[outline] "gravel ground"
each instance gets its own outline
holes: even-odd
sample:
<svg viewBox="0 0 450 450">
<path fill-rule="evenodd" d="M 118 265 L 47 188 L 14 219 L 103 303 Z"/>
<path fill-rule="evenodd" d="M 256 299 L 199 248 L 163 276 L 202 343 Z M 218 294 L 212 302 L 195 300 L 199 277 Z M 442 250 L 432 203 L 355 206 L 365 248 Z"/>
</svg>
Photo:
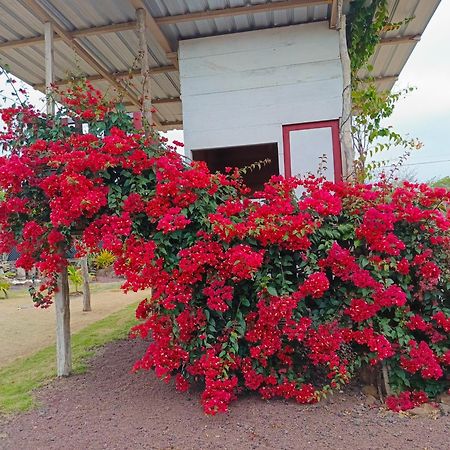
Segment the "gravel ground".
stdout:
<svg viewBox="0 0 450 450">
<path fill-rule="evenodd" d="M 88 373 L 52 382 L 37 393 L 41 406 L 28 413 L 0 419 L 0 449 L 25 450 L 80 449 L 240 449 L 434 449 L 450 449 L 450 416 L 442 416 L 436 419 L 420 417 L 410 418 L 385 412 L 376 405 L 369 405 L 365 396 L 356 389 L 337 395 L 316 405 L 300 405 L 280 400 L 264 401 L 253 395 L 242 397 L 231 405 L 230 413 L 212 417 L 205 416 L 199 403 L 199 392 L 179 394 L 172 386 L 155 379 L 152 373 L 130 374 L 130 367 L 145 349 L 145 343 L 138 341 L 120 341 L 107 345 L 93 360 Z"/>
</svg>

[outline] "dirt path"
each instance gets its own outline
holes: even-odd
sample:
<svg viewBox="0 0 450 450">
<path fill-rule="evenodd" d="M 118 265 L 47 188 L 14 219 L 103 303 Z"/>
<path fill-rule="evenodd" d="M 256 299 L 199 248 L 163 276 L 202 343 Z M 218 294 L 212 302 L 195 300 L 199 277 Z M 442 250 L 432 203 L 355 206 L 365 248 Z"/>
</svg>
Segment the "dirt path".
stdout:
<svg viewBox="0 0 450 450">
<path fill-rule="evenodd" d="M 139 341 L 122 341 L 107 345 L 93 360 L 90 370 L 85 374 L 54 382 L 39 392 L 41 406 L 35 410 L 0 423 L 0 448 L 6 450 L 49 450 L 62 448 L 66 450 L 129 449 L 234 449 L 238 450 L 255 449 L 403 449 L 449 450 L 450 422 L 448 415 L 434 420 L 426 418 L 408 418 L 382 412 L 376 407 L 367 406 L 360 394 L 353 392 L 338 395 L 327 401 L 311 406 L 304 406 L 278 400 L 266 402 L 255 396 L 249 396 L 233 403 L 229 414 L 212 417 L 205 416 L 199 404 L 198 393 L 184 394 L 177 393 L 171 384 L 167 385 L 155 379 L 152 373 L 131 374 L 129 370 L 132 364 L 145 350 L 145 344 Z"/>
<path fill-rule="evenodd" d="M 53 306 L 46 310 L 35 308 L 28 293 L 25 291 L 18 296 L 16 292 L 13 298 L 0 300 L 0 367 L 5 366 L 17 358 L 27 356 L 55 342 L 55 314 Z M 119 289 L 119 283 L 95 285 L 91 300 L 92 312 L 82 312 L 82 296 L 71 297 L 71 327 L 73 332 L 101 319 L 131 303 L 144 298 L 145 294 L 132 292 L 125 295 Z"/>
</svg>

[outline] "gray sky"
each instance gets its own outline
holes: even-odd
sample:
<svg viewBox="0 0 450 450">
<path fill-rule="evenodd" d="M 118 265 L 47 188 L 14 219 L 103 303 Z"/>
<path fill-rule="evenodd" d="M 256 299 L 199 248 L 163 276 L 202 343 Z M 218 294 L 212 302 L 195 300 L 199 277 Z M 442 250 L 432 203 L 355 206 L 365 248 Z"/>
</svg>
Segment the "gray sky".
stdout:
<svg viewBox="0 0 450 450">
<path fill-rule="evenodd" d="M 424 144 L 423 148 L 412 155 L 406 163 L 403 170 L 414 176 L 421 181 L 426 181 L 450 175 L 450 0 L 442 0 L 437 10 L 403 70 L 395 87 L 413 86 L 417 88 L 398 104 L 396 109 L 388 124 L 393 126 L 395 130 L 412 137 L 416 137 Z M 384 160 L 389 159 L 394 160 L 403 152 L 399 151 L 394 151 L 379 157 Z M 182 140 L 182 132 L 168 132 L 169 139 Z M 43 96 L 36 92 L 31 95 L 31 99 L 38 104 L 43 105 L 37 100 Z M 4 80 L 0 79 L 0 91 L 5 88 Z"/>
<path fill-rule="evenodd" d="M 398 104 L 389 123 L 394 129 L 411 137 L 416 137 L 425 145 L 422 149 L 414 153 L 406 163 L 405 168 L 410 173 L 415 174 L 420 181 L 425 181 L 450 175 L 450 25 L 450 0 L 442 0 L 441 3 L 404 68 L 394 89 L 409 86 L 413 86 L 417 88 Z M 391 156 L 395 157 L 400 152 L 393 152 Z"/>
</svg>

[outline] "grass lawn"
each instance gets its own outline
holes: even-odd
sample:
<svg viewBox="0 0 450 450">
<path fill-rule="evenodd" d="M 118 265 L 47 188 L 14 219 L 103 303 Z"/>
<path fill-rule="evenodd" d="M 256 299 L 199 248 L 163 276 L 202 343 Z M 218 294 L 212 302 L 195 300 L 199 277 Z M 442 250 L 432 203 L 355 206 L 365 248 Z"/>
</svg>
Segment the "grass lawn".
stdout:
<svg viewBox="0 0 450 450">
<path fill-rule="evenodd" d="M 54 305 L 47 309 L 35 308 L 26 288 L 12 291 L 9 299 L 0 299 L 0 370 L 16 361 L 33 355 L 40 350 L 54 344 L 56 338 L 55 333 L 56 327 Z M 136 303 L 151 294 L 150 291 L 130 292 L 124 294 L 119 287 L 120 283 L 92 283 L 91 288 L 91 294 L 92 312 L 82 312 L 82 295 L 70 295 L 70 316 L 71 328 L 73 335 L 87 326 L 101 320 L 116 312 L 120 311 L 129 305 Z"/>
<path fill-rule="evenodd" d="M 33 355 L 16 361 L 0 370 L 0 413 L 10 413 L 24 411 L 34 406 L 35 402 L 32 391 L 56 377 L 55 360 L 55 346 L 51 345 L 39 351 Z M 133 304 L 87 326 L 73 335 L 72 340 L 73 373 L 81 373 L 87 369 L 87 359 L 94 354 L 95 348 L 111 341 L 126 337 L 132 325 L 136 323 L 134 315 L 135 305 Z"/>
</svg>

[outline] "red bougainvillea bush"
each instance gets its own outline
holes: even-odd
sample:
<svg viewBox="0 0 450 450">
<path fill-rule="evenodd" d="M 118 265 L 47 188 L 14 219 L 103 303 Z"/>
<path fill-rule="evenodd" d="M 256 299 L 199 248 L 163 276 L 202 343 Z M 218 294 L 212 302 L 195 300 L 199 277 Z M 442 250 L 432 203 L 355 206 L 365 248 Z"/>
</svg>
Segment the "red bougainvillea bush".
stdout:
<svg viewBox="0 0 450 450">
<path fill-rule="evenodd" d="M 152 297 L 144 299 L 135 311 L 139 322 L 131 332 L 148 340 L 148 349 L 133 369 L 152 369 L 165 382 L 174 376 L 176 388 L 184 392 L 194 382 L 203 384 L 201 402 L 208 415 L 227 410 L 229 403 L 245 390 L 256 391 L 264 398 L 281 397 L 312 404 L 332 390 L 348 383 L 363 363 L 384 368 L 386 378 L 395 394 L 386 400 L 389 407 L 397 411 L 411 408 L 449 389 L 450 343 L 449 214 L 450 191 L 408 182 L 396 187 L 384 181 L 372 185 L 332 183 L 313 177 L 303 180 L 273 177 L 260 193 L 250 194 L 235 169 L 225 174 L 211 174 L 204 163 L 185 163 L 182 157 L 154 137 L 147 137 L 132 128 L 131 120 L 121 111 L 102 104 L 98 93 L 84 87 L 66 94 L 71 110 L 49 118 L 26 107 L 3 109 L 2 116 L 8 128 L 1 138 L 5 150 L 0 162 L 0 184 L 6 195 L 0 209 L 2 253 L 17 245 L 21 255 L 18 264 L 26 269 L 37 266 L 47 279 L 33 296 L 38 306 L 48 306 L 55 288 L 55 276 L 66 262 L 61 252 L 77 235 L 80 251 L 97 250 L 100 245 L 116 255 L 115 272 L 125 277 L 124 290 L 153 289 Z M 89 123 L 90 133 L 82 134 L 67 122 L 67 116 Z"/>
</svg>

